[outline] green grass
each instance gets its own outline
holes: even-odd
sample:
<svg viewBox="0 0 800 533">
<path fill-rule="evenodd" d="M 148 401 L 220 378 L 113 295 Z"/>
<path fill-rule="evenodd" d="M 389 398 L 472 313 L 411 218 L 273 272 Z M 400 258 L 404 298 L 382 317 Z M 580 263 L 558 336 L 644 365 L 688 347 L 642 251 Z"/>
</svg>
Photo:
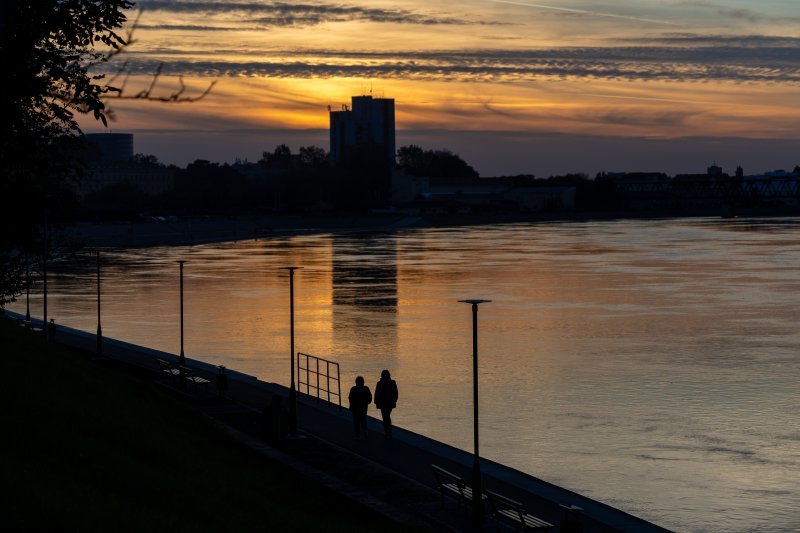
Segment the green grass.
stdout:
<svg viewBox="0 0 800 533">
<path fill-rule="evenodd" d="M 113 531 L 402 531 L 400 526 L 322 486 L 230 441 L 189 406 L 162 393 L 148 380 L 109 368 L 40 338 L 6 320 L 0 319 L 0 351 L 2 378 L 0 389 L 0 480 L 3 496 L 0 500 L 0 520 L 4 530 Z"/>
</svg>

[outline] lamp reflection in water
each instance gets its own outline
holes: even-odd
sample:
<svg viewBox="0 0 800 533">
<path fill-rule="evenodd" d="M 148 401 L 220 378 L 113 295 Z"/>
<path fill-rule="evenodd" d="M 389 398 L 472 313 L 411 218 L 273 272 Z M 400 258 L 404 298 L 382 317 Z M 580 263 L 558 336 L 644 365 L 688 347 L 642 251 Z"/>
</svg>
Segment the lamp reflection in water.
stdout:
<svg viewBox="0 0 800 533">
<path fill-rule="evenodd" d="M 473 406 L 474 450 L 472 481 L 473 507 L 473 525 L 480 526 L 483 522 L 484 509 L 483 508 L 479 445 L 479 420 L 478 397 L 478 355 L 477 322 L 478 306 L 479 304 L 491 302 L 491 300 L 475 299 L 461 300 L 458 302 L 471 304 L 472 310 L 473 366 Z"/>
</svg>

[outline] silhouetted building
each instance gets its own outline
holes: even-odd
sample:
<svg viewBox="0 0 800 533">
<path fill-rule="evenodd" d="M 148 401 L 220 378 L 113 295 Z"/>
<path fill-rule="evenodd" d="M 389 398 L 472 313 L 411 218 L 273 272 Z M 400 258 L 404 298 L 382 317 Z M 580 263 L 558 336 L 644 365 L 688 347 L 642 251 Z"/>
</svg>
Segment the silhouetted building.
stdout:
<svg viewBox="0 0 800 533">
<path fill-rule="evenodd" d="M 88 166 L 89 174 L 82 179 L 78 188 L 78 194 L 82 197 L 88 194 L 100 191 L 108 187 L 126 182 L 134 186 L 147 195 L 152 196 L 161 195 L 174 189 L 174 174 L 171 169 L 156 165 L 150 165 L 133 161 L 90 162 Z"/>
<path fill-rule="evenodd" d="M 604 177 L 613 184 L 617 197 L 623 204 L 625 208 L 633 210 L 663 210 L 676 209 L 679 203 L 673 192 L 673 179 L 661 172 L 608 172 Z"/>
<path fill-rule="evenodd" d="M 396 151 L 395 142 L 395 104 L 394 99 L 380 98 L 365 96 L 352 96 L 352 103 L 350 107 L 344 105 L 341 111 L 330 111 L 330 163 L 335 166 L 348 155 L 359 151 L 380 152 L 387 163 L 394 164 Z"/>
<path fill-rule="evenodd" d="M 723 169 L 714 163 L 709 167 L 707 169 L 707 175 L 712 176 L 722 176 L 723 174 Z"/>
<path fill-rule="evenodd" d="M 536 186 L 520 180 L 520 184 L 515 183 L 514 178 L 501 177 L 499 178 L 468 178 L 459 183 L 454 180 L 449 184 L 428 185 L 413 199 L 397 204 L 398 211 L 407 214 L 449 214 L 492 213 L 530 213 L 568 211 L 574 210 L 576 203 L 576 186 Z"/>
<path fill-rule="evenodd" d="M 526 212 L 530 213 L 541 212 L 550 212 L 569 211 L 574 210 L 576 197 L 576 187 L 515 187 L 504 194 L 504 198 L 516 204 L 520 212 Z"/>
<path fill-rule="evenodd" d="M 85 135 L 87 145 L 83 158 L 87 165 L 88 172 L 81 180 L 77 188 L 78 195 L 84 197 L 89 194 L 99 192 L 108 187 L 124 183 L 129 183 L 149 196 L 155 196 L 174 190 L 174 171 L 157 164 L 134 161 L 134 135 L 129 133 L 99 133 Z"/>
<path fill-rule="evenodd" d="M 421 199 L 429 192 L 430 186 L 430 178 L 426 176 L 413 176 L 399 169 L 397 169 L 391 172 L 391 186 L 390 197 L 391 203 L 396 205 Z"/>
</svg>

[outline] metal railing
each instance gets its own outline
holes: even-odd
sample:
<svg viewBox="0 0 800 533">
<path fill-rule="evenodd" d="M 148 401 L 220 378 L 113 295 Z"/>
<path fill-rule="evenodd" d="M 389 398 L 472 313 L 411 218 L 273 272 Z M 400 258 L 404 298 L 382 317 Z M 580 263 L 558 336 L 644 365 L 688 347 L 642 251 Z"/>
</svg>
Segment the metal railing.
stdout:
<svg viewBox="0 0 800 533">
<path fill-rule="evenodd" d="M 341 390 L 339 364 L 320 357 L 298 352 L 297 357 L 298 383 L 298 392 L 335 404 L 341 409 Z M 334 402 L 330 399 L 334 397 Z M 305 385 L 305 391 L 302 390 Z"/>
</svg>

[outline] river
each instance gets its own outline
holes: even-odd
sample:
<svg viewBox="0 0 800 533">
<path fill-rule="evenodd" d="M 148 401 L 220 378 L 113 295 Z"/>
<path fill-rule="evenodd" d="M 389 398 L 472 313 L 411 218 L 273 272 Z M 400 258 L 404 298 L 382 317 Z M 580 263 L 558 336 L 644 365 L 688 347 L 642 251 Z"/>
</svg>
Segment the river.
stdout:
<svg viewBox="0 0 800 533">
<path fill-rule="evenodd" d="M 302 266 L 295 274 L 296 350 L 335 360 L 342 366 L 343 391 L 361 374 L 372 388 L 382 369 L 389 369 L 401 388 L 394 423 L 469 451 L 472 447 L 472 326 L 470 306 L 457 301 L 476 297 L 493 300 L 479 307 L 481 449 L 482 455 L 678 531 L 800 531 L 800 336 L 797 329 L 800 294 L 800 219 L 693 219 L 547 223 L 406 230 L 389 233 L 297 236 L 182 247 L 103 251 L 103 333 L 108 336 L 175 353 L 179 351 L 178 259 L 185 259 L 185 347 L 187 356 L 240 370 L 283 385 L 289 382 L 289 280 L 284 265 Z M 94 263 L 64 262 L 52 266 L 48 314 L 60 323 L 94 332 L 96 325 Z M 42 316 L 38 288 L 31 302 L 33 315 Z M 24 312 L 24 297 L 10 308 Z"/>
</svg>

